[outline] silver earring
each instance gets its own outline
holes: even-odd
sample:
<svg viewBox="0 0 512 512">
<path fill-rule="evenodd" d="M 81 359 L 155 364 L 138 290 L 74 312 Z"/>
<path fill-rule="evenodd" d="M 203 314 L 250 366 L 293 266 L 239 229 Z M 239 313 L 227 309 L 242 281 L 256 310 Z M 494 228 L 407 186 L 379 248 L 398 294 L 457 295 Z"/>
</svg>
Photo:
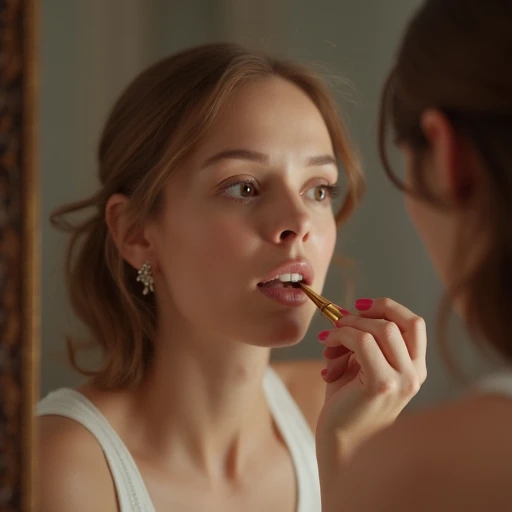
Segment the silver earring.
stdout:
<svg viewBox="0 0 512 512">
<path fill-rule="evenodd" d="M 137 281 L 142 283 L 144 286 L 142 293 L 145 297 L 149 292 L 154 292 L 154 277 L 153 277 L 151 264 L 149 262 L 145 262 L 142 266 L 138 272 Z"/>
</svg>

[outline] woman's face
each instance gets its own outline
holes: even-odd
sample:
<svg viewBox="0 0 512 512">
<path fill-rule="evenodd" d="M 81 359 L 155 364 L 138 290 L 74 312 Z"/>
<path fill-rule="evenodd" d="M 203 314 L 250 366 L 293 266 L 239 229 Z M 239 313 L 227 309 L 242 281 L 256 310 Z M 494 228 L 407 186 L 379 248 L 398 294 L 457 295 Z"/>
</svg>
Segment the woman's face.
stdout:
<svg viewBox="0 0 512 512">
<path fill-rule="evenodd" d="M 453 215 L 426 201 L 418 199 L 407 193 L 404 198 L 407 211 L 418 234 L 423 243 L 437 274 L 445 286 L 449 286 L 452 279 L 451 272 L 452 256 L 455 250 L 456 234 L 456 227 L 453 221 Z M 412 150 L 406 146 L 402 146 L 406 172 L 406 187 L 411 190 L 415 190 L 416 184 L 414 178 L 415 173 L 423 172 L 425 176 L 424 181 L 429 190 L 442 200 L 446 195 L 442 185 L 443 181 L 440 175 L 440 171 L 433 162 L 422 162 L 426 168 L 418 168 L 419 164 Z"/>
<path fill-rule="evenodd" d="M 269 78 L 244 86 L 236 92 L 210 131 L 193 153 L 170 179 L 166 188 L 163 212 L 149 232 L 157 260 L 156 286 L 160 304 L 165 306 L 168 295 L 169 316 L 195 330 L 254 345 L 267 346 L 289 345 L 300 341 L 306 332 L 315 308 L 300 290 L 274 282 L 261 286 L 265 282 L 283 274 L 302 274 L 316 291 L 321 291 L 336 242 L 336 228 L 329 187 L 336 183 L 338 176 L 331 139 L 322 116 L 310 98 L 293 84 L 278 78 Z"/>
<path fill-rule="evenodd" d="M 475 222 L 473 209 L 467 201 L 468 185 L 476 193 L 479 188 L 474 181 L 476 176 L 475 171 L 478 165 L 474 148 L 458 135 L 444 114 L 436 110 L 427 110 L 422 116 L 422 129 L 428 140 L 428 150 L 420 155 L 406 144 L 400 146 L 405 159 L 406 185 L 408 189 L 415 189 L 418 180 L 414 179 L 420 172 L 423 177 L 423 182 L 427 189 L 437 198 L 451 207 L 447 209 L 440 207 L 427 200 L 420 200 L 408 194 L 404 198 L 409 215 L 426 248 L 434 267 L 445 286 L 450 287 L 475 263 L 486 248 L 486 241 L 481 237 L 475 238 L 464 252 L 460 251 L 461 234 Z M 421 196 L 423 190 L 418 189 Z"/>
</svg>

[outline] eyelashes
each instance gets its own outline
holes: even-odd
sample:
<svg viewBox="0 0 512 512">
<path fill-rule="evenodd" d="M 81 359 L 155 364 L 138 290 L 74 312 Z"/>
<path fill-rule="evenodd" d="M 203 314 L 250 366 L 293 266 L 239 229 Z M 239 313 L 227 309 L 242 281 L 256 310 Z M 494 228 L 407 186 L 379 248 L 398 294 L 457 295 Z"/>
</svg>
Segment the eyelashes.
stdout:
<svg viewBox="0 0 512 512">
<path fill-rule="evenodd" d="M 220 189 L 220 194 L 226 196 L 240 204 L 244 204 L 249 202 L 261 195 L 258 185 L 253 179 L 241 179 L 230 183 Z M 303 194 L 314 202 L 321 203 L 330 203 L 340 195 L 340 186 L 336 184 L 323 184 L 323 183 L 311 187 Z M 313 191 L 313 196 L 308 194 Z"/>
<path fill-rule="evenodd" d="M 338 184 L 334 184 L 332 185 L 323 185 L 323 186 L 328 192 L 329 197 L 332 199 L 336 199 L 340 197 L 341 193 L 341 188 Z"/>
</svg>

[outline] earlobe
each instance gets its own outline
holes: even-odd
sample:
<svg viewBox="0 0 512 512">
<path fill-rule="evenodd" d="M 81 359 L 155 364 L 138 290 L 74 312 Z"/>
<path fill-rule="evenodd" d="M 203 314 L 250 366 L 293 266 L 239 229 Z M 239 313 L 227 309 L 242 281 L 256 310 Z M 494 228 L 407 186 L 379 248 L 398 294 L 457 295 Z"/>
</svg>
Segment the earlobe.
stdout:
<svg viewBox="0 0 512 512">
<path fill-rule="evenodd" d="M 116 246 L 123 259 L 138 271 L 146 261 L 151 261 L 150 246 L 144 235 L 144 230 L 140 227 L 135 227 L 128 211 L 129 198 L 121 194 L 114 194 L 108 199 L 105 210 L 105 218 L 109 231 Z"/>
<path fill-rule="evenodd" d="M 429 109 L 424 112 L 421 118 L 421 124 L 422 130 L 429 144 L 431 158 L 433 165 L 434 178 L 436 186 L 450 203 L 459 205 L 468 199 L 473 181 L 472 168 L 468 161 L 469 153 L 467 144 L 444 113 L 436 109 Z"/>
</svg>

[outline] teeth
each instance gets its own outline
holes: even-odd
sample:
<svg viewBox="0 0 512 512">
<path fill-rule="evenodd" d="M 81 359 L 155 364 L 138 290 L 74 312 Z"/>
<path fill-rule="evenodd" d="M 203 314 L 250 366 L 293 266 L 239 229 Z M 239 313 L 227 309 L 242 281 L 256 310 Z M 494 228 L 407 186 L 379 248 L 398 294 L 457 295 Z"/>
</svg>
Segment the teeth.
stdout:
<svg viewBox="0 0 512 512">
<path fill-rule="evenodd" d="M 304 277 L 300 274 L 296 273 L 285 273 L 287 274 L 282 274 L 277 277 L 278 280 L 282 282 L 295 282 L 302 281 Z"/>
</svg>

